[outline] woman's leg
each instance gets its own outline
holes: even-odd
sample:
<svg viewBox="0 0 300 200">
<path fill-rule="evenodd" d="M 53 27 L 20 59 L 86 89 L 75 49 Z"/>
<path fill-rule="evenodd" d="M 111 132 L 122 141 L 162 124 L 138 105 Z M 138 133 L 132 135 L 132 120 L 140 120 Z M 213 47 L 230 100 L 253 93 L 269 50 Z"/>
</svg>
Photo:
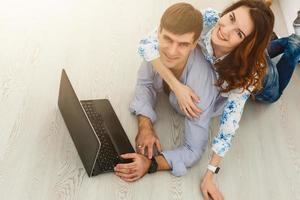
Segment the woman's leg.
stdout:
<svg viewBox="0 0 300 200">
<path fill-rule="evenodd" d="M 273 58 L 283 53 L 288 44 L 288 37 L 283 38 L 277 39 L 270 41 L 270 42 L 267 48 L 268 53 L 271 59 L 272 58 Z"/>
<path fill-rule="evenodd" d="M 258 101 L 266 103 L 273 103 L 277 101 L 280 98 L 281 94 L 280 92 L 279 94 L 279 87 L 278 72 L 275 64 L 271 59 L 267 52 L 265 53 L 268 69 L 266 76 L 264 77 L 263 84 L 263 88 L 255 94 L 255 99 Z"/>
<path fill-rule="evenodd" d="M 282 43 L 287 43 L 283 52 L 282 56 L 276 65 L 277 71 L 278 69 L 279 81 L 279 93 L 282 94 L 282 93 L 288 84 L 290 80 L 300 57 L 300 37 L 294 34 L 281 41 L 288 41 Z"/>
<path fill-rule="evenodd" d="M 273 103 L 277 101 L 288 84 L 290 80 L 298 61 L 300 57 L 300 37 L 295 35 L 291 35 L 291 36 L 272 41 L 269 43 L 268 51 L 271 55 L 266 54 L 266 56 L 268 67 L 268 72 L 264 79 L 263 85 L 263 89 L 256 94 L 255 95 L 256 99 L 263 102 L 268 103 Z M 275 63 L 271 61 L 271 57 L 274 57 L 282 53 L 283 54 L 279 61 Z"/>
</svg>

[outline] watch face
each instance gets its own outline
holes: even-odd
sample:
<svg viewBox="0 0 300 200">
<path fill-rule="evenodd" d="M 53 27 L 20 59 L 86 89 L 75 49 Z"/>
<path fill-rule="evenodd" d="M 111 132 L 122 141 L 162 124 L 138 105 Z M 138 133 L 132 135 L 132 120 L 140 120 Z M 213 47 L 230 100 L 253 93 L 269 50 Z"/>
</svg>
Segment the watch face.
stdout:
<svg viewBox="0 0 300 200">
<path fill-rule="evenodd" d="M 216 174 L 219 172 L 220 168 L 221 167 L 217 167 L 215 171 L 215 175 Z"/>
</svg>

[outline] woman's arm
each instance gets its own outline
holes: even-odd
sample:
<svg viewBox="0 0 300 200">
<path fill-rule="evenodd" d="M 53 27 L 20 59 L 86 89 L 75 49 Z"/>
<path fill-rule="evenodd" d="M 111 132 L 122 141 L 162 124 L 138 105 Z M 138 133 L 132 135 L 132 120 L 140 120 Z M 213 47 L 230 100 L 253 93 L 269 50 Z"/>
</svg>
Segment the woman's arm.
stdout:
<svg viewBox="0 0 300 200">
<path fill-rule="evenodd" d="M 177 98 L 178 104 L 182 112 L 189 118 L 198 117 L 199 115 L 202 111 L 196 105 L 196 103 L 198 103 L 200 99 L 199 98 L 194 92 L 191 88 L 181 83 L 173 74 L 168 68 L 164 66 L 160 59 L 161 58 L 157 58 L 152 61 L 151 62 L 154 68 L 160 75 L 165 81 L 169 86 L 170 88 L 175 94 Z"/>
<path fill-rule="evenodd" d="M 214 173 L 209 170 L 207 170 L 202 180 L 201 185 L 201 189 L 204 199 L 204 200 L 208 200 L 211 198 L 214 200 L 218 199 L 223 200 L 224 198 L 222 194 L 219 190 L 215 184 L 213 179 L 214 177 Z M 210 162 L 210 165 L 217 166 L 219 166 L 220 163 L 222 159 L 223 158 L 219 156 L 216 154 L 214 152 Z"/>
<path fill-rule="evenodd" d="M 240 89 L 236 89 L 236 90 L 230 92 L 222 114 L 220 118 L 220 126 L 218 135 L 214 138 L 213 143 L 212 150 L 217 154 L 222 157 L 224 157 L 226 153 L 227 153 L 231 146 L 231 142 L 236 132 L 239 127 L 239 123 L 242 116 L 245 104 L 250 95 L 250 93 L 248 90 L 244 90 L 242 93 Z"/>
<path fill-rule="evenodd" d="M 210 165 L 218 166 L 228 150 L 231 146 L 231 141 L 234 136 L 236 130 L 238 129 L 239 125 L 238 125 L 242 115 L 244 106 L 246 102 L 250 95 L 250 91 L 239 92 L 241 91 L 237 90 L 230 93 L 222 115 L 220 121 L 220 129 L 218 135 L 214 138 L 213 145 L 212 150 L 213 148 L 213 155 L 210 161 Z M 209 200 L 209 195 L 214 199 L 225 199 L 215 184 L 213 179 L 214 177 L 214 173 L 208 170 L 207 170 L 202 181 L 201 186 L 201 190 L 205 200 Z"/>
</svg>

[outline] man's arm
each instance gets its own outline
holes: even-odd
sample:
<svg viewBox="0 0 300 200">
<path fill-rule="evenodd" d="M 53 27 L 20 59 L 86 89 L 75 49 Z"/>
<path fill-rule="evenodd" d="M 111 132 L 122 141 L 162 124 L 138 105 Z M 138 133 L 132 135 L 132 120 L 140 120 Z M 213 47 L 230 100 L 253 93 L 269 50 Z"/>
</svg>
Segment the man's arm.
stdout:
<svg viewBox="0 0 300 200">
<path fill-rule="evenodd" d="M 200 158 L 205 147 L 207 143 L 207 126 L 210 119 L 210 112 L 211 111 L 207 110 L 207 116 L 205 111 L 201 117 L 208 117 L 203 119 L 204 121 L 198 119 L 197 121 L 193 121 L 186 119 L 185 138 L 184 145 L 174 150 L 162 152 L 162 155 L 155 156 L 155 159 L 158 165 L 156 170 L 172 170 L 172 173 L 176 176 L 180 176 L 186 174 L 186 168 L 190 167 L 196 163 Z M 118 164 L 115 168 L 115 174 L 124 180 L 130 182 L 135 181 L 144 176 L 148 171 L 151 163 L 150 159 L 143 155 L 135 153 L 130 154 L 126 154 L 121 156 L 125 159 L 132 159 L 134 162 L 127 164 Z M 146 122 L 148 128 L 149 126 L 147 120 L 141 122 Z"/>
<path fill-rule="evenodd" d="M 136 181 L 137 180 L 144 176 L 148 171 L 150 167 L 151 162 L 152 161 L 143 155 L 135 153 L 127 153 L 129 154 L 124 154 L 123 153 L 122 158 L 127 159 L 131 159 L 134 161 L 131 163 L 123 164 L 119 164 L 114 168 L 115 174 L 125 181 L 130 182 Z M 157 161 L 158 166 L 157 170 L 169 170 L 170 168 L 167 162 L 163 156 L 159 155 L 155 157 L 156 163 Z"/>
<path fill-rule="evenodd" d="M 140 116 L 137 116 L 138 120 L 138 129 L 142 129 L 145 128 L 149 129 L 153 129 L 153 125 L 150 119 L 149 118 L 142 115 L 138 115 Z"/>
<path fill-rule="evenodd" d="M 154 85 L 155 73 L 153 69 L 151 64 L 144 61 L 141 65 L 138 72 L 137 82 L 134 97 L 129 106 L 130 112 L 138 116 L 141 115 L 146 117 L 150 119 L 152 123 L 154 123 L 156 119 L 156 114 L 154 110 L 154 108 L 156 101 L 156 91 Z"/>
<path fill-rule="evenodd" d="M 162 151 L 161 146 L 159 139 L 156 134 L 151 121 L 149 118 L 142 115 L 138 115 L 138 134 L 137 134 L 135 142 L 136 142 L 136 146 L 137 152 L 142 154 L 145 155 L 147 154 L 147 156 L 150 160 L 152 157 L 154 152 L 153 151 L 154 146 L 155 144 L 157 149 L 160 153 Z"/>
<path fill-rule="evenodd" d="M 166 170 L 170 170 L 170 167 L 167 161 L 164 157 L 163 155 L 159 155 L 155 157 L 155 159 L 158 165 L 157 170 L 159 171 Z"/>
<path fill-rule="evenodd" d="M 156 114 L 154 110 L 156 100 L 157 90 L 159 90 L 161 86 L 161 80 L 158 75 L 153 69 L 152 64 L 144 61 L 141 65 L 138 72 L 138 76 L 136 88 L 134 97 L 130 105 L 130 111 L 136 115 L 138 120 L 138 127 L 139 125 L 138 133 L 136 137 L 136 149 L 138 153 L 146 154 L 147 152 L 149 158 L 151 158 L 153 154 L 152 153 L 154 143 L 159 151 L 161 151 L 161 146 L 158 138 L 153 128 L 153 124 L 156 119 Z"/>
<path fill-rule="evenodd" d="M 169 166 L 172 171 L 172 174 L 176 176 L 182 176 L 186 174 L 187 168 L 191 167 L 199 161 L 207 145 L 208 137 L 208 127 L 211 116 L 211 112 L 209 110 L 205 110 L 199 118 L 195 119 L 185 119 L 185 128 L 184 141 L 183 145 L 173 150 L 163 151 L 162 153 Z"/>
</svg>

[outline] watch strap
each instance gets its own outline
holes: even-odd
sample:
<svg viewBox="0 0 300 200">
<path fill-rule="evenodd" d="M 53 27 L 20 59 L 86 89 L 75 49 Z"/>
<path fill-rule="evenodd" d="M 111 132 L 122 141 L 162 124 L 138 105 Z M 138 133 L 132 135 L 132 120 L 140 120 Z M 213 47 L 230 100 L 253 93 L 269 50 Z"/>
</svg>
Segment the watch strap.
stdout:
<svg viewBox="0 0 300 200">
<path fill-rule="evenodd" d="M 221 167 L 217 167 L 209 164 L 207 168 L 209 170 L 216 174 L 219 172 L 220 168 Z"/>
<path fill-rule="evenodd" d="M 148 173 L 150 174 L 156 172 L 157 170 L 158 165 L 155 158 L 153 157 L 152 156 L 150 167 L 149 166 Z"/>
</svg>

